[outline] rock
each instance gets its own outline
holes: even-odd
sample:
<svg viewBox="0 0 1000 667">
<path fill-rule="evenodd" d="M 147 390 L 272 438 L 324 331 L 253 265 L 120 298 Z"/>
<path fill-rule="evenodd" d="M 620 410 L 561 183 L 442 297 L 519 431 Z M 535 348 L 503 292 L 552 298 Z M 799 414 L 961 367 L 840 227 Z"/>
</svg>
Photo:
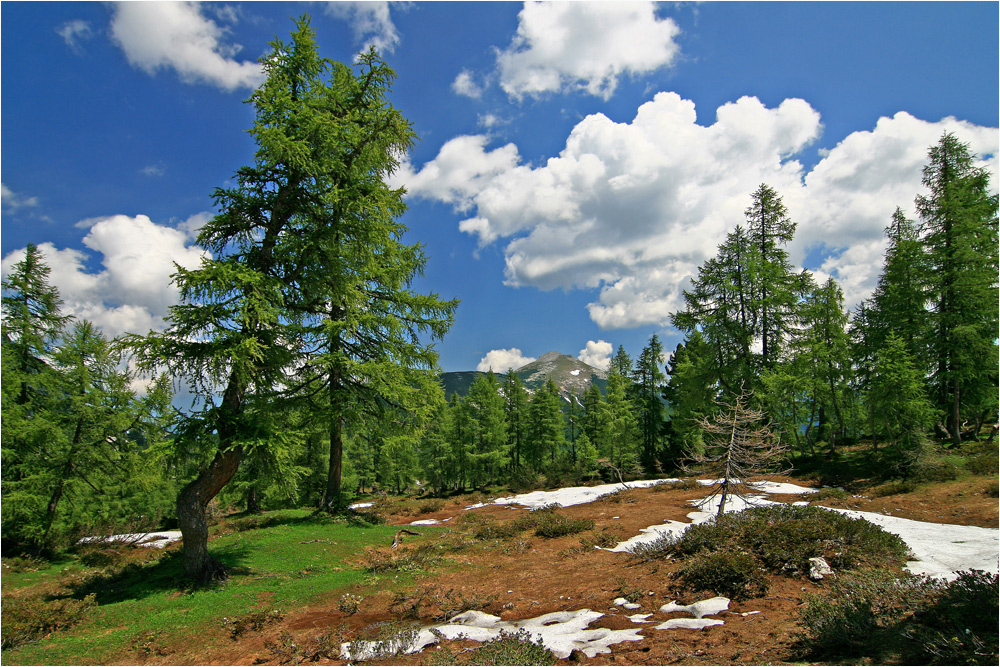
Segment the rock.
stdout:
<svg viewBox="0 0 1000 667">
<path fill-rule="evenodd" d="M 834 572 L 826 560 L 821 557 L 815 557 L 809 559 L 810 566 L 809 577 L 811 580 L 816 581 L 822 580 L 825 576 L 834 574 Z"/>
</svg>

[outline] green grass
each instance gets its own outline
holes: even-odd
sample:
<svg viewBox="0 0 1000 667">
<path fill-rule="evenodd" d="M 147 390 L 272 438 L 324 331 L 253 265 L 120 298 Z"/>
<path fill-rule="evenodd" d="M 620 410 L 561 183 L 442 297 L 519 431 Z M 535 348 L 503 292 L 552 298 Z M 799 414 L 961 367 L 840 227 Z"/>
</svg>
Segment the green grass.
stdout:
<svg viewBox="0 0 1000 667">
<path fill-rule="evenodd" d="M 179 549 L 172 550 L 154 563 L 129 565 L 115 576 L 103 576 L 90 569 L 72 584 L 72 596 L 79 598 L 94 592 L 97 604 L 75 628 L 3 653 L 3 664 L 95 664 L 111 662 L 136 654 L 137 646 L 152 633 L 161 646 L 183 646 L 196 636 L 200 646 L 232 643 L 222 618 L 238 616 L 263 609 L 293 610 L 371 577 L 350 561 L 367 546 L 387 546 L 398 528 L 391 526 L 353 526 L 322 517 L 310 518 L 306 510 L 290 510 L 268 514 L 276 519 L 268 528 L 226 534 L 211 541 L 210 551 L 232 570 L 228 581 L 205 588 L 185 588 Z M 4 590 L 56 580 L 67 565 L 55 565 L 43 571 L 10 576 L 20 578 L 10 583 L 4 575 Z M 438 532 L 428 526 L 427 533 Z"/>
</svg>

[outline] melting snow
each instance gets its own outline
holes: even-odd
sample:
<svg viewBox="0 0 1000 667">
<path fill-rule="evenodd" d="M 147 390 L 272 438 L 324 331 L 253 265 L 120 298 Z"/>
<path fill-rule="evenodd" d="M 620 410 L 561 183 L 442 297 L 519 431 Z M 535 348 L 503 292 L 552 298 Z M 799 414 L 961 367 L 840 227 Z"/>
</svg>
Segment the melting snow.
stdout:
<svg viewBox="0 0 1000 667">
<path fill-rule="evenodd" d="M 724 611 L 728 610 L 730 599 L 721 596 L 711 598 L 688 605 L 677 605 L 675 600 L 660 607 L 661 612 L 666 613 L 677 612 L 688 613 L 698 619 L 700 619 L 707 615 L 715 615 Z"/>
<path fill-rule="evenodd" d="M 555 504 L 564 507 L 593 502 L 599 497 L 623 488 L 644 488 L 666 482 L 680 481 L 676 479 L 667 479 L 663 480 L 644 480 L 587 487 L 570 487 L 549 491 L 536 491 L 493 500 L 490 504 L 509 505 L 519 505 L 530 508 L 535 508 L 551 504 Z M 466 509 L 472 509 L 486 505 L 478 504 Z"/>
<path fill-rule="evenodd" d="M 109 536 L 93 536 L 81 538 L 77 543 L 121 543 L 132 544 L 143 547 L 163 548 L 182 539 L 181 531 L 177 530 L 170 531 L 160 531 L 145 533 L 122 534 Z"/>
<path fill-rule="evenodd" d="M 910 549 L 914 557 L 906 566 L 907 571 L 948 580 L 955 579 L 959 570 L 976 569 L 996 573 L 1000 570 L 1000 531 L 992 528 L 925 522 L 874 513 L 834 508 L 828 508 L 854 518 L 862 518 L 900 537 Z M 640 534 L 613 547 L 609 551 L 626 552 L 639 543 L 651 542 L 662 536 L 679 536 L 691 525 L 710 520 L 718 509 L 720 498 L 716 496 L 690 502 L 700 509 L 688 514 L 691 523 L 672 521 L 642 529 Z M 773 493 L 795 493 L 812 491 L 801 486 L 802 491 L 795 491 L 795 485 L 764 483 L 761 488 Z M 743 499 L 731 496 L 727 502 L 727 512 L 743 510 L 749 505 Z M 776 504 L 760 496 L 749 499 L 758 505 Z"/>
<path fill-rule="evenodd" d="M 503 631 L 513 634 L 522 629 L 527 630 L 535 642 L 539 641 L 559 659 L 567 658 L 574 650 L 578 650 L 591 659 L 600 653 L 610 653 L 610 646 L 624 641 L 641 641 L 640 629 L 614 630 L 603 628 L 588 629 L 589 625 L 604 614 L 586 609 L 575 611 L 554 612 L 532 619 L 506 622 L 497 617 L 478 611 L 467 611 L 452 618 L 447 623 L 422 628 L 413 644 L 405 650 L 406 654 L 418 652 L 428 645 L 436 643 L 442 638 L 451 640 L 461 638 L 482 642 L 494 639 Z M 342 643 L 341 656 L 344 660 L 359 661 L 378 654 L 379 642 L 356 642 L 357 653 L 353 655 L 350 643 Z"/>
</svg>

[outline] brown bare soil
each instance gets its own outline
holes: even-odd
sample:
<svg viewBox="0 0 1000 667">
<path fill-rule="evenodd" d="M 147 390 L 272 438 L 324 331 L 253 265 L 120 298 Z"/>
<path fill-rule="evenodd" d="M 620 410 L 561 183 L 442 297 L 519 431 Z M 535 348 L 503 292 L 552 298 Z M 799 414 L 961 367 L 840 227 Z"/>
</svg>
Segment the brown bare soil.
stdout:
<svg viewBox="0 0 1000 667">
<path fill-rule="evenodd" d="M 590 609 L 605 614 L 591 626 L 617 629 L 642 628 L 643 641 L 615 644 L 609 653 L 590 658 L 576 653 L 556 664 L 623 665 L 689 665 L 804 664 L 795 649 L 796 613 L 809 595 L 823 594 L 824 586 L 804 578 L 775 577 L 767 597 L 731 603 L 728 611 L 714 617 L 726 623 L 701 630 L 655 630 L 653 625 L 683 614 L 661 614 L 659 608 L 674 599 L 685 605 L 710 596 L 677 589 L 669 576 L 679 566 L 671 561 L 643 563 L 631 555 L 581 547 L 581 537 L 592 531 L 549 540 L 525 533 L 516 539 L 471 542 L 472 513 L 504 522 L 525 513 L 526 509 L 494 505 L 467 511 L 467 503 L 455 499 L 433 513 L 390 516 L 390 524 L 407 525 L 416 519 L 449 519 L 446 533 L 404 538 L 404 547 L 435 541 L 464 540 L 469 546 L 448 554 L 431 573 L 407 580 L 384 575 L 375 583 L 352 590 L 363 599 L 357 614 L 341 612 L 338 602 L 344 590 L 333 591 L 324 602 L 289 612 L 280 623 L 247 635 L 228 647 L 177 647 L 164 657 L 149 656 L 147 664 L 289 664 L 272 648 L 292 639 L 298 647 L 318 646 L 324 633 L 331 648 L 371 630 L 375 624 L 396 619 L 427 625 L 438 622 L 457 607 L 480 609 L 508 620 L 532 618 L 552 611 Z M 975 478 L 976 482 L 957 482 L 933 485 L 926 490 L 882 498 L 850 497 L 840 501 L 824 500 L 815 504 L 887 513 L 917 520 L 997 527 L 998 501 L 984 492 L 988 478 Z M 704 489 L 650 489 L 629 490 L 613 502 L 607 500 L 560 509 L 561 514 L 595 520 L 594 530 L 615 530 L 624 540 L 643 528 L 669 520 L 687 521 L 690 500 L 704 496 Z M 428 648 L 421 653 L 368 663 L 411 665 L 462 664 L 474 661 L 476 642 L 460 641 Z M 641 609 L 628 611 L 612 604 L 615 597 L 637 595 Z M 627 616 L 650 613 L 649 624 L 635 624 Z M 319 657 L 313 664 L 346 664 L 337 658 Z M 803 500 L 797 496 L 770 496 L 781 501 Z M 790 478 L 771 479 L 803 484 Z"/>
</svg>

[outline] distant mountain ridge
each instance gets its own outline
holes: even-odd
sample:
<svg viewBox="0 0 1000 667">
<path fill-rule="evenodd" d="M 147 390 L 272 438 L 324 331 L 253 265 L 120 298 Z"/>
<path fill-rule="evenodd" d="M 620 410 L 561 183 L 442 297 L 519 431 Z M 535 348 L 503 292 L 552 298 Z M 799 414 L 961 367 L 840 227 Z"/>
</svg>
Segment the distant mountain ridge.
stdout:
<svg viewBox="0 0 1000 667">
<path fill-rule="evenodd" d="M 575 395 L 581 398 L 592 383 L 597 385 L 603 392 L 606 387 L 607 372 L 589 365 L 572 356 L 553 351 L 543 355 L 534 361 L 514 370 L 528 390 L 533 392 L 540 388 L 551 378 L 565 398 Z M 457 392 L 460 396 L 465 396 L 478 376 L 486 374 L 480 371 L 444 372 L 441 377 L 447 397 Z M 494 371 L 498 378 L 507 371 Z"/>
</svg>

